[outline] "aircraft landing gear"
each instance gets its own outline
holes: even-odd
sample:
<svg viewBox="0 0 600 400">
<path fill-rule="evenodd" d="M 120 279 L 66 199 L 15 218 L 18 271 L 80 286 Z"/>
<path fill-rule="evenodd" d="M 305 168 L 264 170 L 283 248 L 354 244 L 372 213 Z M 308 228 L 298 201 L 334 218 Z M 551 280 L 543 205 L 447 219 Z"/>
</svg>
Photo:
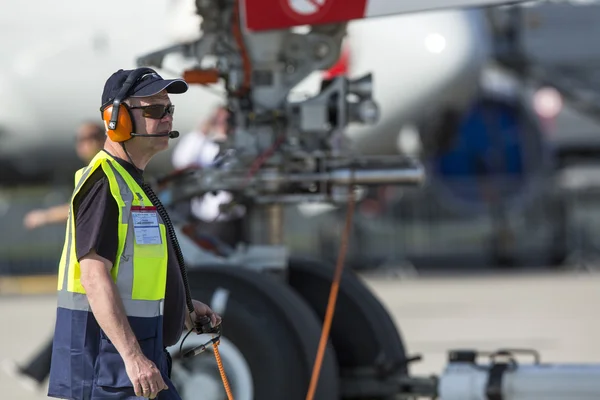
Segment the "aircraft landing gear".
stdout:
<svg viewBox="0 0 600 400">
<path fill-rule="evenodd" d="M 321 326 L 313 310 L 292 290 L 268 275 L 238 267 L 225 266 L 203 267 L 189 270 L 188 276 L 192 297 L 219 304 L 213 307 L 221 313 L 224 323 L 220 351 L 235 400 L 270 399 L 304 400 L 310 379 L 321 331 Z M 210 388 L 222 386 L 216 364 L 210 354 L 183 360 L 179 358 L 179 343 L 169 349 L 173 357 L 173 380 L 180 380 L 185 391 L 185 385 L 202 384 L 208 380 Z M 327 346 L 315 399 L 326 400 L 339 399 L 339 375 L 333 347 Z M 185 400 L 191 400 L 205 395 L 201 389 L 189 397 L 183 394 Z M 184 344 L 183 352 L 195 346 L 189 337 Z M 225 393 L 215 392 L 223 398 Z"/>
</svg>

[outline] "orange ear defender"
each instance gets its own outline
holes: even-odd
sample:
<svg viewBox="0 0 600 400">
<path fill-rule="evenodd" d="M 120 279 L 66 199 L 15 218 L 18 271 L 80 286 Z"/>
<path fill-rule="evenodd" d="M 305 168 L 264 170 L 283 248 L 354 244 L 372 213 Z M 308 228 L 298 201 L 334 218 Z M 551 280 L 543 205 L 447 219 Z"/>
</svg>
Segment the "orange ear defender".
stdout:
<svg viewBox="0 0 600 400">
<path fill-rule="evenodd" d="M 119 105 L 116 109 L 117 121 L 115 129 L 110 129 L 110 122 L 112 119 L 114 105 L 110 104 L 102 111 L 102 116 L 109 138 L 114 142 L 124 142 L 132 138 L 131 133 L 135 132 L 134 127 L 134 121 L 129 109 L 125 103 Z"/>
<path fill-rule="evenodd" d="M 156 73 L 153 69 L 143 67 L 137 69 L 130 73 L 116 97 L 110 102 L 104 104 L 100 109 L 107 132 L 108 137 L 115 142 L 123 142 L 132 138 L 131 133 L 135 132 L 135 124 L 129 108 L 126 104 L 122 102 L 128 95 L 133 85 L 144 75 L 150 73 Z"/>
</svg>

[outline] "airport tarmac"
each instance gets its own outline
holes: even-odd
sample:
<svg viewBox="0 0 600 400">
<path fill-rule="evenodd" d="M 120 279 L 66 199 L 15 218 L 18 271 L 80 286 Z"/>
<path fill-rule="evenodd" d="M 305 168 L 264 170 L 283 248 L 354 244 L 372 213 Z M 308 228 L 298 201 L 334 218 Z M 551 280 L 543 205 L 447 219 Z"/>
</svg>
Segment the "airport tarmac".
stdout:
<svg viewBox="0 0 600 400">
<path fill-rule="evenodd" d="M 600 275 L 588 274 L 519 274 L 521 275 L 448 278 L 419 278 L 403 279 L 387 277 L 365 279 L 390 311 L 400 328 L 410 355 L 421 354 L 424 360 L 411 366 L 411 374 L 440 374 L 446 364 L 447 350 L 454 348 L 473 348 L 481 350 L 495 350 L 501 347 L 522 348 L 533 348 L 541 352 L 542 362 L 600 362 L 600 320 L 597 307 L 600 302 Z M 0 353 L 1 358 L 25 359 L 36 350 L 49 335 L 53 326 L 55 296 L 0 296 L 0 316 L 3 327 L 1 332 Z M 4 399 L 35 400 L 47 398 L 42 391 L 36 395 L 26 391 L 2 372 L 0 376 L 0 386 Z"/>
</svg>

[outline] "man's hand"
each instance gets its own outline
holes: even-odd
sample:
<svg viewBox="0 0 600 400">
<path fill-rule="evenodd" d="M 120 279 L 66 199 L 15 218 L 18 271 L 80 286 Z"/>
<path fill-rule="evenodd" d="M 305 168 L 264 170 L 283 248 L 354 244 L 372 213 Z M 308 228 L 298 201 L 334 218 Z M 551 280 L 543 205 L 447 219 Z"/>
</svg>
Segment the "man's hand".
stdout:
<svg viewBox="0 0 600 400">
<path fill-rule="evenodd" d="M 136 396 L 152 399 L 156 398 L 159 392 L 168 388 L 164 381 L 160 372 L 154 363 L 144 356 L 142 355 L 137 355 L 124 360 L 127 374 L 133 385 Z"/>
<path fill-rule="evenodd" d="M 25 217 L 23 222 L 24 226 L 28 229 L 34 229 L 42 226 L 46 224 L 46 210 L 37 209 L 39 210 L 34 210 L 28 213 Z"/>
<path fill-rule="evenodd" d="M 201 333 L 196 330 L 196 326 L 195 322 L 202 316 L 206 316 L 210 317 L 211 321 L 211 327 L 215 327 L 219 325 L 222 321 L 221 317 L 217 314 L 207 305 L 201 302 L 196 300 L 192 300 L 194 307 L 194 311 L 191 316 L 192 319 L 188 318 L 186 320 L 186 325 L 187 329 L 194 329 L 197 333 Z"/>
<path fill-rule="evenodd" d="M 70 207 L 69 203 L 52 207 L 45 209 L 39 209 L 33 210 L 26 215 L 23 222 L 24 226 L 28 229 L 34 229 L 46 225 L 61 222 L 67 222 Z"/>
</svg>

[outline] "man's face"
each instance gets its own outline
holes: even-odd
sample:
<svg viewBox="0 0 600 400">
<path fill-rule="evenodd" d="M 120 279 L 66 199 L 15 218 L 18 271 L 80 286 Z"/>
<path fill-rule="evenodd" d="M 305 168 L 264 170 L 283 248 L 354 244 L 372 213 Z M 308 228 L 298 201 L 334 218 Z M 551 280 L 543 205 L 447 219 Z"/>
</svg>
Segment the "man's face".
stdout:
<svg viewBox="0 0 600 400">
<path fill-rule="evenodd" d="M 228 112 L 226 108 L 219 108 L 215 113 L 211 122 L 209 129 L 208 135 L 212 140 L 219 141 L 223 141 L 227 138 L 228 118 Z"/>
<path fill-rule="evenodd" d="M 85 125 L 78 129 L 76 137 L 76 152 L 79 158 L 85 162 L 91 161 L 94 157 L 102 148 L 104 144 L 104 141 L 100 139 L 94 127 Z"/>
<path fill-rule="evenodd" d="M 172 130 L 173 116 L 166 112 L 161 115 L 156 114 L 157 110 L 161 111 L 166 110 L 159 106 L 170 106 L 171 102 L 167 92 L 163 91 L 151 97 L 139 98 L 130 98 L 128 102 L 133 109 L 131 111 L 135 121 L 136 133 L 147 134 L 158 134 L 167 133 Z M 137 146 L 145 152 L 154 153 L 167 149 L 169 140 L 168 136 L 154 138 L 150 137 L 134 137 Z M 141 109 L 135 107 L 147 107 L 149 106 L 156 106 L 151 108 Z"/>
</svg>

